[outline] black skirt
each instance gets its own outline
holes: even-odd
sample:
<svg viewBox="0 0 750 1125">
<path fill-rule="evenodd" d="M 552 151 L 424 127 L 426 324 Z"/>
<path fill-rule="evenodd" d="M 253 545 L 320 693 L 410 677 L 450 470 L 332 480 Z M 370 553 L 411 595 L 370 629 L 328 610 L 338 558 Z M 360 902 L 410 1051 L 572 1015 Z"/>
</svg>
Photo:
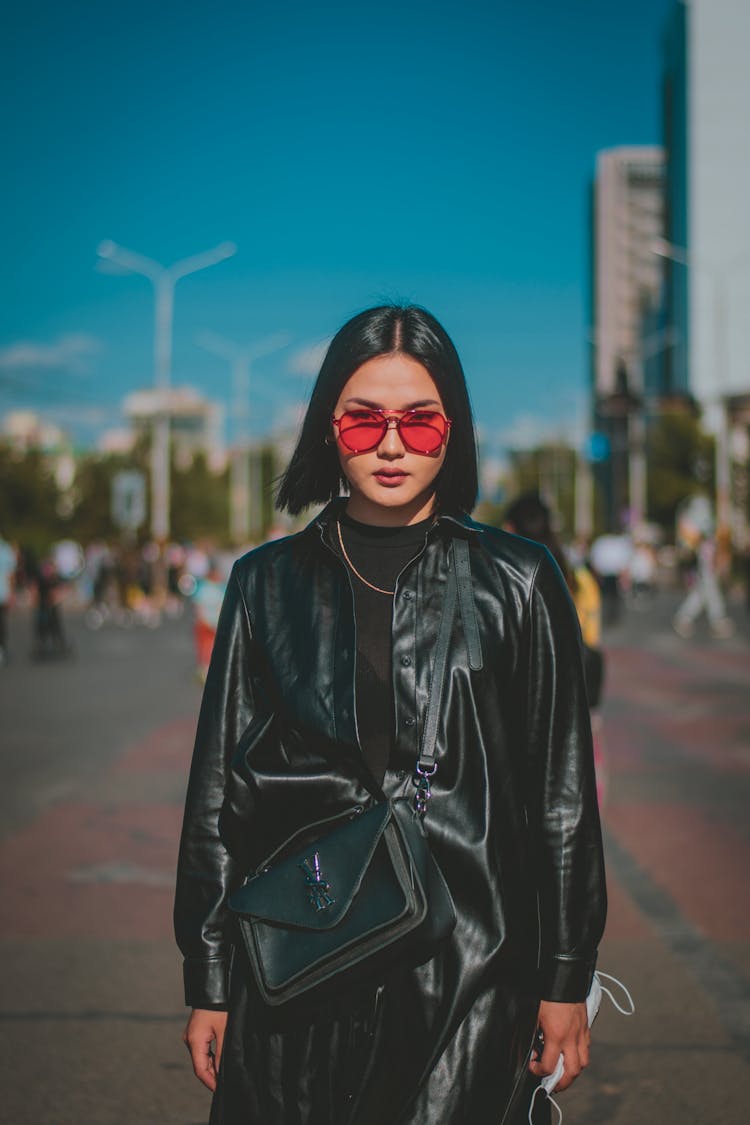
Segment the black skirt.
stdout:
<svg viewBox="0 0 750 1125">
<path fill-rule="evenodd" d="M 529 1012 L 510 1020 L 497 1007 L 502 1004 L 501 988 L 481 992 L 463 1018 L 447 1010 L 440 986 L 440 955 L 417 969 L 394 969 L 382 983 L 365 986 L 324 1006 L 286 1016 L 283 1011 L 269 1013 L 254 991 L 244 953 L 237 948 L 232 969 L 230 1009 L 216 1093 L 212 1103 L 210 1125 L 466 1125 L 526 1125 L 531 1097 L 538 1080 L 526 1071 L 526 1051 L 517 1039 L 520 1025 L 529 1037 Z M 550 1125 L 550 1106 L 541 1093 L 535 1101 L 533 1125 Z M 487 1033 L 495 1023 L 496 1035 Z M 519 1047 L 524 1057 L 519 1068 Z"/>
</svg>

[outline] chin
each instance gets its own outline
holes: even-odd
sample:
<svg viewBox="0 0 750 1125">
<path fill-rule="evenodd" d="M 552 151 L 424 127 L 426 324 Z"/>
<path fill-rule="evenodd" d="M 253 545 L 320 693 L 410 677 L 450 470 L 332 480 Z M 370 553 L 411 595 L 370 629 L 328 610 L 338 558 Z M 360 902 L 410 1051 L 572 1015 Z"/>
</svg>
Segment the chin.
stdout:
<svg viewBox="0 0 750 1125">
<path fill-rule="evenodd" d="M 394 513 L 402 511 L 407 514 L 416 507 L 426 505 L 430 502 L 432 491 L 429 487 L 420 491 L 410 488 L 408 491 L 400 488 L 379 488 L 373 491 L 355 490 L 351 493 L 352 499 L 356 499 L 357 504 L 362 504 L 371 509 L 378 509 Z"/>
<path fill-rule="evenodd" d="M 368 502 L 375 505 L 388 508 L 398 508 L 407 506 L 424 499 L 426 494 L 409 489 L 408 493 L 401 488 L 383 487 L 372 493 L 364 496 Z"/>
</svg>

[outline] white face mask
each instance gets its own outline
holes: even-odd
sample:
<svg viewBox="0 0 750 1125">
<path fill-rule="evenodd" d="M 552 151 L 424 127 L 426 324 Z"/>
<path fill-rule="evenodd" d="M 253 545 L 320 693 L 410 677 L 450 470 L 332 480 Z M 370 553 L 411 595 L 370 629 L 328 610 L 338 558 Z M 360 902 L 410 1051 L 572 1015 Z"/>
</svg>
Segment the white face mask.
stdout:
<svg viewBox="0 0 750 1125">
<path fill-rule="evenodd" d="M 606 994 L 620 1013 L 629 1016 L 634 1014 L 635 1006 L 630 993 L 624 984 L 609 974 L 596 971 L 586 1000 L 588 1025 L 592 1026 L 600 1007 L 602 996 Z M 533 1111 L 535 1102 L 540 1090 L 544 1090 L 546 1096 L 559 1115 L 557 1125 L 561 1125 L 563 1115 L 560 1106 L 551 1096 L 564 1073 L 564 1058 L 561 1052 L 554 1071 L 542 1079 L 534 1091 L 530 1102 L 528 1118 L 529 1125 L 533 1125 Z M 620 1005 L 610 989 L 602 985 L 602 979 L 610 980 L 621 988 L 628 1002 L 627 1008 Z"/>
</svg>

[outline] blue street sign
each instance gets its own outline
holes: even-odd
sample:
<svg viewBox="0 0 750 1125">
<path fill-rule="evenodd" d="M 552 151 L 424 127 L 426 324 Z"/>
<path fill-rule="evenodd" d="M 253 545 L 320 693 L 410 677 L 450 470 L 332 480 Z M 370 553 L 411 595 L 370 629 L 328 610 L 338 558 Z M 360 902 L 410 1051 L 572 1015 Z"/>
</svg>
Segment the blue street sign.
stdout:
<svg viewBox="0 0 750 1125">
<path fill-rule="evenodd" d="M 593 432 L 589 437 L 587 442 L 585 451 L 587 459 L 593 463 L 600 463 L 609 459 L 611 452 L 611 445 L 609 437 L 605 434 L 600 432 Z"/>
</svg>

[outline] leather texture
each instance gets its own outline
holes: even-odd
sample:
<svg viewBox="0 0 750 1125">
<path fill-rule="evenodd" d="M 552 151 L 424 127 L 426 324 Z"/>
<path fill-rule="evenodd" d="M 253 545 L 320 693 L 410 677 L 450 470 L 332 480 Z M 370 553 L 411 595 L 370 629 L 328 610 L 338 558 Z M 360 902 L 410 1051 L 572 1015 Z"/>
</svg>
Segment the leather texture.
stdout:
<svg viewBox="0 0 750 1125">
<path fill-rule="evenodd" d="M 319 989 L 328 995 L 350 987 L 353 981 L 373 976 L 398 958 L 410 958 L 419 963 L 435 953 L 435 944 L 449 935 L 457 920 L 449 891 L 429 851 L 423 828 L 407 800 L 379 802 L 366 811 L 355 813 L 337 828 L 286 853 L 269 867 L 264 866 L 229 897 L 229 906 L 238 916 L 238 923 L 258 989 L 266 1004 L 287 1004 L 302 996 L 309 1005 Z M 307 879 L 317 862 L 325 890 L 319 892 Z"/>
<path fill-rule="evenodd" d="M 515 1121 L 528 1088 L 526 1074 L 539 1000 L 585 1001 L 607 912 L 604 873 L 579 625 L 565 583 L 549 553 L 538 545 L 462 516 L 441 515 L 427 534 L 424 547 L 399 577 L 393 602 L 394 753 L 381 790 L 390 798 L 409 796 L 428 696 L 452 538 L 463 537 L 470 547 L 471 583 L 477 631 L 470 656 L 461 622 L 455 624 L 437 735 L 437 762 L 427 825 L 430 845 L 456 904 L 457 927 L 427 964 L 396 966 L 375 986 L 284 1027 L 268 1022 L 249 982 L 248 966 L 228 911 L 228 894 L 242 884 L 245 873 L 303 824 L 371 804 L 379 794 L 358 746 L 354 693 L 356 640 L 350 579 L 330 543 L 331 523 L 342 502 L 334 502 L 300 534 L 259 547 L 236 563 L 229 582 L 201 707 L 180 851 L 175 912 L 176 935 L 185 958 L 186 1002 L 196 1007 L 228 1005 L 231 1013 L 211 1125 L 383 1125 L 486 1125 Z M 230 762 L 240 753 L 246 765 L 243 781 L 231 778 Z"/>
</svg>

